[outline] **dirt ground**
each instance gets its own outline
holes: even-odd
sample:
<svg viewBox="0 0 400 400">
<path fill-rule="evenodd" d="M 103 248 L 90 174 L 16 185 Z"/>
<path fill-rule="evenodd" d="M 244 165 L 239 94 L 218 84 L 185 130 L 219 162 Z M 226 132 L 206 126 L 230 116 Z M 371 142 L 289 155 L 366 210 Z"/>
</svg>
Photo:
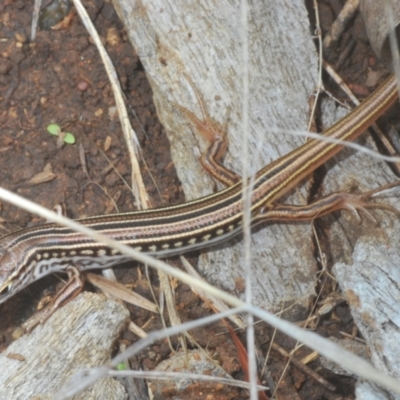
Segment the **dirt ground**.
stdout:
<svg viewBox="0 0 400 400">
<path fill-rule="evenodd" d="M 69 27 L 61 30 L 39 30 L 34 44 L 29 41 L 33 4 L 20 0 L 3 0 L 0 4 L 0 147 L 1 185 L 48 208 L 63 203 L 69 217 L 75 218 L 135 210 L 135 204 L 130 190 L 121 177 L 130 183 L 130 164 L 117 116 L 114 111 L 114 98 L 101 60 L 85 29 L 75 14 Z M 111 3 L 101 0 L 89 0 L 85 5 L 116 67 L 129 110 L 131 122 L 138 135 L 143 156 L 142 169 L 147 191 L 155 207 L 183 202 L 184 198 L 170 157 L 168 140 L 157 118 L 151 91 L 139 59 L 131 45 Z M 323 399 L 354 399 L 354 380 L 323 369 L 317 359 L 308 366 L 317 371 L 337 389 L 333 392 L 290 364 L 285 374 L 281 377 L 287 361 L 279 353 L 273 350 L 268 361 L 268 372 L 260 379 L 267 384 L 281 380 L 276 398 Z M 353 83 L 361 96 L 368 91 L 363 85 L 368 67 L 379 68 L 367 43 L 363 26 L 358 16 L 340 41 L 332 59 L 336 59 L 352 41 L 353 50 L 338 71 L 347 83 Z M 3 350 L 10 341 L 13 329 L 32 314 L 43 293 L 53 293 L 58 280 L 52 276 L 31 286 L 0 307 L 0 343 Z M 228 335 L 213 335 L 226 330 L 222 323 L 192 332 L 197 342 L 213 354 L 227 372 L 236 378 L 243 379 L 243 373 L 234 343 Z M 342 304 L 320 322 L 316 331 L 325 336 L 341 337 L 340 332 L 354 333 L 354 327 L 347 306 Z M 176 292 L 176 304 L 183 322 L 209 314 L 201 301 L 185 285 L 178 285 Z M 1 203 L 2 234 L 42 222 L 39 218 L 6 203 Z M 150 350 L 130 361 L 144 370 L 151 370 L 162 360 L 170 357 L 170 349 L 166 342 L 156 343 Z M 149 285 L 136 268 L 117 268 L 117 273 L 121 282 L 132 285 L 141 294 L 151 299 Z M 74 133 L 77 144 L 57 147 L 57 139 L 45 130 L 50 123 L 56 123 L 65 131 Z M 257 345 L 261 355 L 268 352 L 272 330 L 264 325 L 257 325 Z M 321 23 L 324 33 L 328 30 L 337 12 L 330 2 L 320 2 Z M 249 394 L 245 391 L 226 387 L 217 394 L 220 399 L 247 399 Z M 131 307 L 131 317 L 139 327 L 149 319 L 149 312 Z M 293 349 L 294 342 L 279 333 L 273 340 L 285 349 Z M 83 169 L 78 147 L 83 146 L 89 177 Z M 199 395 L 199 389 L 188 391 L 180 398 L 206 398 Z M 121 338 L 129 344 L 138 340 L 131 332 L 125 332 Z M 146 331 L 162 328 L 161 320 L 153 319 Z M 34 180 L 44 171 L 49 172 L 43 182 L 38 183 Z M 239 336 L 245 344 L 245 334 L 239 331 Z M 159 283 L 154 275 L 153 285 L 156 289 Z"/>
</svg>

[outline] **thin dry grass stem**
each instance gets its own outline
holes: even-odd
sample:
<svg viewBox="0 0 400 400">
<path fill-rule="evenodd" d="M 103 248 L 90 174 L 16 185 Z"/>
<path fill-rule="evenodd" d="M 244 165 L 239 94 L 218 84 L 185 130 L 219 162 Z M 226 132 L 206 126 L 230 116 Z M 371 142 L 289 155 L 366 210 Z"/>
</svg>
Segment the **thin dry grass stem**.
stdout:
<svg viewBox="0 0 400 400">
<path fill-rule="evenodd" d="M 170 291 L 171 293 L 165 296 L 167 304 L 167 308 L 170 318 L 171 326 L 180 326 L 182 323 L 175 307 L 175 303 L 172 297 L 172 292 L 173 292 L 171 282 L 166 274 L 164 274 L 163 280 L 168 280 Z M 182 347 L 185 353 L 188 351 L 185 338 L 189 340 L 208 360 L 217 366 L 221 368 L 221 367 L 206 351 L 194 338 L 188 331 L 183 331 L 179 338 Z M 205 300 L 209 307 L 216 313 L 218 312 L 212 305 Z M 163 288 L 167 285 L 163 281 L 160 286 Z M 227 306 L 225 310 L 228 310 Z M 171 297 L 169 300 L 168 297 Z M 169 309 L 172 308 L 172 310 Z"/>
<path fill-rule="evenodd" d="M 160 278 L 160 292 L 157 300 L 157 297 L 153 289 L 152 283 L 149 274 L 148 267 L 149 266 L 145 265 L 146 277 L 148 281 L 150 290 L 153 298 L 154 303 L 156 304 L 158 308 L 161 321 L 162 325 L 165 330 L 167 328 L 167 324 L 164 317 L 164 292 L 162 286 L 162 282 Z M 175 353 L 175 350 L 172 345 L 170 338 L 168 337 L 167 339 L 169 347 L 172 353 Z"/>
<path fill-rule="evenodd" d="M 142 155 L 142 153 L 140 153 L 141 159 L 141 161 L 143 165 L 143 169 L 145 169 L 148 173 L 150 178 L 153 183 L 158 195 L 162 202 L 163 204 L 164 202 L 163 197 L 158 185 L 155 179 L 153 174 L 150 169 L 145 158 Z M 142 122 L 139 119 L 133 107 L 129 105 L 130 109 L 130 110 L 138 124 L 139 124 L 142 134 L 148 139 L 150 138 L 149 137 L 143 126 Z M 153 207 L 152 203 L 150 198 L 149 201 L 148 207 L 151 208 Z M 134 194 L 131 187 L 126 183 L 128 185 L 130 192 L 131 190 L 133 195 Z M 125 181 L 121 176 L 121 180 L 122 178 L 125 183 Z"/>
<path fill-rule="evenodd" d="M 216 297 L 198 290 L 191 286 L 191 290 L 195 292 L 202 300 L 208 303 L 218 312 L 223 312 L 228 310 L 229 308 L 226 303 L 217 298 Z M 193 267 L 184 256 L 181 256 L 180 259 L 189 275 L 200 281 L 201 280 L 205 282 L 204 278 L 200 276 L 200 275 Z M 244 329 L 246 326 L 243 321 L 238 315 L 233 315 L 228 318 L 240 329 Z"/>
<path fill-rule="evenodd" d="M 318 99 L 320 95 L 322 89 L 324 92 L 324 86 L 322 80 L 322 62 L 323 58 L 322 51 L 322 43 L 321 30 L 319 21 L 318 4 L 316 0 L 313 3 L 315 11 L 316 21 L 317 32 L 316 32 L 319 44 L 319 57 L 318 78 L 317 89 L 313 103 L 313 106 L 310 115 L 309 122 L 307 130 L 309 131 L 313 123 L 315 116 L 316 108 L 318 104 Z"/>
<path fill-rule="evenodd" d="M 215 297 L 191 287 L 191 290 L 197 295 L 206 303 L 208 307 L 216 313 L 224 312 L 228 310 L 229 308 L 224 302 Z M 180 259 L 189 274 L 193 277 L 199 280 L 203 280 L 203 279 L 188 261 L 184 256 L 181 256 Z M 245 325 L 239 316 L 235 315 L 231 315 L 228 317 L 237 327 L 237 329 L 244 329 Z M 210 355 L 190 336 L 190 339 L 198 348 L 209 360 L 217 365 Z M 230 332 L 229 331 L 219 333 L 225 335 Z M 227 324 L 229 322 L 224 322 Z M 228 327 L 229 328 L 233 330 L 232 328 Z"/>
<path fill-rule="evenodd" d="M 329 75 L 336 83 L 340 88 L 350 99 L 356 106 L 360 104 L 360 103 L 356 96 L 354 95 L 349 87 L 344 81 L 341 77 L 327 61 L 324 61 L 323 64 L 325 70 Z M 346 103 L 340 102 L 337 98 L 336 100 L 337 102 L 344 107 L 350 108 L 344 104 Z"/>
<path fill-rule="evenodd" d="M 354 337 L 353 334 L 348 334 L 348 333 L 343 331 L 339 331 L 340 334 L 345 337 L 359 342 L 363 344 L 367 344 L 366 340 L 362 339 L 363 338 Z"/>
<path fill-rule="evenodd" d="M 315 308 L 322 290 L 322 287 L 321 290 L 318 294 L 315 300 L 314 305 L 310 311 L 310 313 L 306 320 L 299 324 L 305 330 L 309 324 L 315 319 L 313 315 L 313 311 Z M 276 346 L 280 346 L 274 342 L 277 331 L 276 327 L 273 332 L 273 333 L 267 353 L 262 373 L 263 373 L 269 358 L 271 350 Z M 276 385 L 275 392 L 279 388 L 279 384 L 282 380 L 284 375 L 291 360 L 289 359 Z M 293 305 L 290 306 L 283 309 L 283 305 L 282 303 L 281 310 L 276 314 L 279 315 L 291 308 Z M 299 342 L 297 342 L 295 349 L 298 349 Z M 313 231 L 315 232 L 314 226 L 312 224 Z"/>
<path fill-rule="evenodd" d="M 155 379 L 163 380 L 164 379 L 174 379 L 178 380 L 185 379 L 189 379 L 201 381 L 212 382 L 224 384 L 245 389 L 249 389 L 250 385 L 248 382 L 207 375 L 191 374 L 187 373 L 164 371 L 135 371 L 110 371 L 109 376 L 116 377 L 126 377 L 148 379 L 154 380 Z M 268 388 L 264 386 L 258 385 L 256 390 L 267 390 Z"/>
<path fill-rule="evenodd" d="M 327 136 L 323 136 L 312 132 L 296 130 L 291 130 L 287 129 L 283 130 L 281 129 L 269 128 L 270 131 L 274 132 L 287 134 L 295 136 L 301 136 L 317 140 L 328 143 L 332 143 L 340 145 L 345 147 L 350 148 L 362 153 L 367 154 L 376 159 L 392 163 L 395 162 L 400 162 L 400 157 L 396 156 L 388 156 L 381 154 L 366 147 L 358 144 L 354 142 L 345 141 L 331 137 Z"/>
<path fill-rule="evenodd" d="M 127 188 L 131 191 L 133 195 L 135 195 L 132 189 L 124 178 L 119 172 L 118 170 L 112 162 L 107 155 L 103 150 L 99 148 L 99 151 L 102 156 L 106 159 L 109 164 L 109 168 L 112 168 L 113 170 L 121 180 Z"/>
<path fill-rule="evenodd" d="M 167 329 L 168 325 L 164 317 L 165 301 L 165 295 L 163 290 L 161 284 L 160 285 L 159 302 L 160 316 L 163 327 L 163 329 Z M 172 344 L 171 339 L 168 335 L 167 339 L 166 337 L 171 353 L 175 354 L 176 352 L 176 348 L 175 350 Z"/>
<path fill-rule="evenodd" d="M 251 218 L 250 211 L 251 201 L 250 192 L 251 188 L 248 184 L 249 148 L 249 43 L 248 32 L 249 34 L 248 17 L 249 12 L 247 0 L 241 0 L 240 4 L 242 51 L 242 126 L 243 137 L 242 168 L 243 190 L 242 196 L 243 204 L 243 236 L 244 258 L 245 288 L 245 298 L 246 304 L 251 305 L 253 297 L 252 288 L 253 284 L 252 279 L 251 250 L 251 239 L 250 224 Z M 258 400 L 257 385 L 257 370 L 255 352 L 254 318 L 252 314 L 246 315 L 247 330 L 246 334 L 248 357 L 248 367 L 249 381 L 251 386 L 250 393 L 251 400 Z"/>
<path fill-rule="evenodd" d="M 301 369 L 306 373 L 325 386 L 330 390 L 335 390 L 334 386 L 330 384 L 318 374 L 309 368 L 307 367 L 303 369 L 304 364 L 299 361 L 293 357 L 294 352 L 298 350 L 303 345 L 298 342 L 296 343 L 294 348 L 289 355 L 288 353 L 276 343 L 275 344 L 274 339 L 276 334 L 276 330 L 275 328 L 268 351 L 266 361 L 267 362 L 271 349 L 277 350 L 281 354 L 285 356 L 288 359 L 286 364 L 276 385 L 274 396 L 279 387 L 280 382 L 282 381 L 290 363 L 292 362 L 295 366 Z M 315 318 L 314 313 L 323 289 L 325 282 L 323 282 L 320 288 L 320 290 L 315 299 L 314 304 L 310 311 L 309 315 L 305 321 L 300 325 L 305 329 Z M 319 257 L 323 266 L 322 270 L 320 274 L 324 271 L 328 274 L 325 262 L 325 258 L 323 255 L 318 236 L 313 223 L 311 223 L 313 234 L 314 235 L 318 250 L 320 254 Z M 319 280 L 319 277 L 315 278 Z M 317 284 L 317 281 L 314 283 Z"/>
<path fill-rule="evenodd" d="M 79 154 L 80 162 L 82 169 L 86 176 L 89 181 L 90 182 L 81 188 L 82 191 L 87 185 L 91 184 L 98 187 L 111 201 L 116 211 L 119 212 L 118 206 L 112 196 L 108 192 L 106 188 L 97 183 L 93 181 L 89 173 L 87 166 L 85 154 L 85 150 L 82 144 L 79 144 L 78 148 L 79 150 Z M 102 275 L 109 280 L 116 283 L 117 279 L 114 270 L 111 268 L 106 269 L 102 270 Z"/>
<path fill-rule="evenodd" d="M 271 351 L 273 347 L 273 345 L 277 332 L 277 328 L 275 328 L 274 327 L 273 332 L 268 349 L 267 353 L 265 357 L 264 364 L 261 372 L 261 376 L 263 376 L 266 370 L 268 361 L 270 356 Z M 275 391 L 278 385 L 277 383 L 275 386 L 274 392 Z M 281 309 L 281 313 L 282 312 L 283 304 L 282 302 Z"/>
<path fill-rule="evenodd" d="M 274 346 L 280 346 L 274 342 L 277 333 L 277 329 L 276 328 L 273 330 L 273 334 L 271 338 L 270 343 L 265 359 L 263 369 L 261 373 L 263 376 L 272 348 L 273 350 Z M 307 325 L 315 318 L 312 315 L 313 311 L 318 300 L 319 294 L 318 294 L 317 298 L 315 301 L 314 307 L 312 309 L 308 317 L 305 321 L 301 323 L 302 329 L 306 329 Z M 290 363 L 290 359 L 289 359 L 276 385 L 274 392 L 279 388 L 279 384 L 282 380 L 289 364 Z M 275 315 L 281 315 L 292 307 L 295 305 L 293 304 L 289 306 L 284 309 L 284 303 L 281 304 L 281 310 Z M 312 223 L 312 228 L 315 233 L 315 231 L 314 226 Z M 317 282 L 315 280 L 315 286 Z M 298 344 L 297 342 L 296 347 Z"/>
<path fill-rule="evenodd" d="M 153 303 L 148 300 L 142 296 L 127 288 L 123 285 L 117 282 L 113 282 L 108 280 L 104 278 L 99 275 L 91 273 L 86 273 L 85 278 L 93 285 L 112 296 L 116 298 L 129 303 L 136 306 L 158 314 L 158 307 Z"/>
<path fill-rule="evenodd" d="M 153 316 L 152 316 L 143 324 L 142 328 L 144 329 L 146 328 L 151 324 L 155 317 Z"/>
<path fill-rule="evenodd" d="M 341 35 L 349 22 L 354 16 L 358 9 L 359 0 L 347 0 L 336 19 L 333 23 L 330 30 L 325 37 L 323 43 L 324 48 L 327 48 L 338 41 Z"/>
<path fill-rule="evenodd" d="M 91 184 L 98 187 L 110 200 L 115 208 L 116 212 L 119 212 L 118 206 L 112 196 L 108 193 L 107 189 L 102 186 L 99 184 L 93 181 L 88 171 L 85 154 L 84 146 L 80 143 L 78 147 L 79 151 L 80 164 L 82 168 L 82 169 L 86 176 L 89 182 L 89 183 L 85 184 L 81 189 L 82 191 L 87 185 Z"/>
<path fill-rule="evenodd" d="M 279 352 L 283 357 L 288 358 L 288 362 L 285 366 L 285 372 L 287 368 L 289 363 L 289 362 L 321 384 L 331 391 L 335 391 L 336 387 L 325 379 L 319 374 L 310 368 L 300 361 L 294 356 L 293 351 L 289 353 L 280 346 L 274 342 L 273 349 Z M 282 372 L 281 379 L 283 379 L 284 374 Z M 278 381 L 277 388 L 280 386 Z"/>
<path fill-rule="evenodd" d="M 31 34 L 31 39 L 32 43 L 34 41 L 36 37 L 36 33 L 38 22 L 41 4 L 41 0 L 35 0 L 34 5 L 33 13 L 32 15 Z"/>
<path fill-rule="evenodd" d="M 138 337 L 143 339 L 143 338 L 147 337 L 147 334 L 143 327 L 140 327 L 132 321 L 130 321 L 128 326 L 128 330 L 138 336 Z M 152 320 L 153 318 L 149 319 Z"/>
<path fill-rule="evenodd" d="M 122 92 L 115 69 L 110 58 L 101 42 L 100 38 L 86 10 L 80 0 L 73 0 L 74 4 L 83 23 L 94 42 L 98 50 L 105 67 L 107 74 L 109 78 L 114 95 L 121 125 L 124 135 L 126 144 L 130 157 L 132 168 L 132 189 L 136 197 L 138 208 L 148 208 L 149 200 L 141 175 L 139 163 L 137 157 L 139 153 L 139 143 L 135 133 L 130 123 Z"/>
<path fill-rule="evenodd" d="M 166 274 L 161 271 L 158 271 L 158 274 L 160 282 L 160 288 L 164 295 L 166 303 L 169 318 L 171 326 L 177 326 L 181 325 L 181 320 L 175 307 L 174 291 L 171 285 L 172 283 Z M 185 339 L 185 335 L 188 335 L 187 331 L 184 335 L 179 335 L 179 341 L 186 354 L 187 352 L 187 344 Z"/>
<path fill-rule="evenodd" d="M 319 353 L 316 351 L 314 351 L 309 354 L 301 359 L 300 362 L 305 365 L 306 365 L 314 361 L 319 357 Z"/>
<path fill-rule="evenodd" d="M 320 279 L 323 274 L 325 274 L 331 279 L 336 282 L 336 278 L 328 271 L 326 263 L 326 257 L 322 250 L 320 242 L 319 237 L 315 228 L 314 224 L 312 224 L 312 229 L 315 240 L 315 242 L 317 246 L 318 254 L 318 258 L 319 262 L 322 267 L 320 271 L 318 271 L 317 275 L 317 279 Z"/>
</svg>

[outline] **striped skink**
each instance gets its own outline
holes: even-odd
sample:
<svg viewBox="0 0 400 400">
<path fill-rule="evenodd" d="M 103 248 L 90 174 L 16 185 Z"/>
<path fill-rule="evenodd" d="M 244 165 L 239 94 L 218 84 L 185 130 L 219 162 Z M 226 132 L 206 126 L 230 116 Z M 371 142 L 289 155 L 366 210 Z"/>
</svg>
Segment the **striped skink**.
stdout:
<svg viewBox="0 0 400 400">
<path fill-rule="evenodd" d="M 129 246 L 157 257 L 167 257 L 213 245 L 227 240 L 241 231 L 243 206 L 242 201 L 242 182 L 236 174 L 223 167 L 219 161 L 226 149 L 226 136 L 221 127 L 209 118 L 197 92 L 203 115 L 202 121 L 182 106 L 177 106 L 211 144 L 201 159 L 203 166 L 217 179 L 229 186 L 224 190 L 197 200 L 174 206 L 122 214 L 99 216 L 83 219 L 79 222 Z M 63 271 L 72 266 L 81 271 L 93 268 L 106 268 L 125 261 L 126 257 L 69 229 L 51 223 L 19 230 L 0 239 L 0 304 L 32 282 L 52 272 Z M 367 196 L 344 193 L 335 193 L 305 206 L 275 205 L 277 201 L 304 178 L 340 151 L 344 146 L 316 140 L 310 140 L 303 145 L 261 169 L 255 176 L 251 197 L 251 212 L 253 224 L 267 220 L 309 220 L 340 209 L 361 209 L 370 207 Z M 353 141 L 393 104 L 398 97 L 396 80 L 392 75 L 369 97 L 340 121 L 325 131 L 323 135 L 342 140 Z M 373 207 L 390 209 L 389 206 L 373 204 Z"/>
</svg>

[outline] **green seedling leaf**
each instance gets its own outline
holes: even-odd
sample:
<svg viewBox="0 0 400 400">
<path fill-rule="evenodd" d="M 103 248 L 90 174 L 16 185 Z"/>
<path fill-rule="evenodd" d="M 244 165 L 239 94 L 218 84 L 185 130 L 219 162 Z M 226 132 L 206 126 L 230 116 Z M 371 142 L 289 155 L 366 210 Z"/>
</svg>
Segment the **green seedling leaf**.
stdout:
<svg viewBox="0 0 400 400">
<path fill-rule="evenodd" d="M 47 129 L 50 134 L 58 136 L 60 134 L 61 130 L 60 126 L 56 124 L 51 124 L 47 126 Z"/>
<path fill-rule="evenodd" d="M 75 136 L 71 133 L 67 132 L 66 134 L 65 132 L 64 142 L 68 144 L 74 144 L 75 142 Z"/>
<path fill-rule="evenodd" d="M 126 370 L 125 364 L 123 363 L 121 363 L 117 365 L 117 370 L 122 371 Z"/>
<path fill-rule="evenodd" d="M 76 140 L 75 141 L 75 137 L 72 133 L 68 132 L 63 132 L 58 124 L 51 124 L 47 126 L 47 131 L 51 134 L 56 136 L 60 136 L 61 133 L 63 133 L 63 141 L 68 144 L 74 144 Z"/>
</svg>

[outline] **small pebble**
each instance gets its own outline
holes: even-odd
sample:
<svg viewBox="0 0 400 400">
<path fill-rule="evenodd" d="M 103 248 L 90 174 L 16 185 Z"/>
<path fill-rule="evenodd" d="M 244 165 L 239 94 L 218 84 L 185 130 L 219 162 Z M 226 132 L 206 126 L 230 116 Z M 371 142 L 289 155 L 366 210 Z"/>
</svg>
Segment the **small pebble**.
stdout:
<svg viewBox="0 0 400 400">
<path fill-rule="evenodd" d="M 77 85 L 77 89 L 82 92 L 84 92 L 89 88 L 89 84 L 85 81 L 80 81 Z"/>
</svg>

